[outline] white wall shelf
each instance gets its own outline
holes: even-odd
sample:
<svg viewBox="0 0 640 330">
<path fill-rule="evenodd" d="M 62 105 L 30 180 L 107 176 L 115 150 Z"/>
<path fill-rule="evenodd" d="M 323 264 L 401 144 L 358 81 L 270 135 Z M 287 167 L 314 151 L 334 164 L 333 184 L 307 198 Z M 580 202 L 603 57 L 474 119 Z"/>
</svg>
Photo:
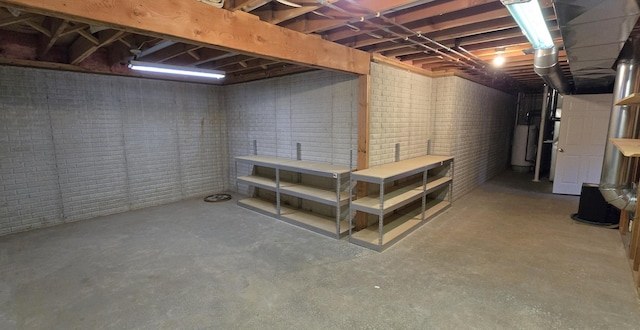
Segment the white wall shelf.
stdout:
<svg viewBox="0 0 640 330">
<path fill-rule="evenodd" d="M 238 205 L 287 222 L 331 237 L 340 238 L 347 235 L 349 231 L 348 208 L 350 197 L 348 188 L 350 167 L 265 156 L 245 156 L 236 158 L 236 174 L 239 163 L 251 166 L 251 175 L 237 176 L 237 182 L 248 185 L 254 188 L 253 197 L 243 199 L 238 201 Z"/>
<path fill-rule="evenodd" d="M 357 171 L 351 174 L 352 186 L 355 181 L 369 183 L 369 194 L 351 202 L 351 210 L 365 212 L 370 220 L 366 228 L 350 232 L 350 242 L 379 251 L 384 250 L 432 218 L 439 214 L 450 206 L 452 196 L 453 158 L 449 156 L 441 156 L 429 155 Z"/>
</svg>

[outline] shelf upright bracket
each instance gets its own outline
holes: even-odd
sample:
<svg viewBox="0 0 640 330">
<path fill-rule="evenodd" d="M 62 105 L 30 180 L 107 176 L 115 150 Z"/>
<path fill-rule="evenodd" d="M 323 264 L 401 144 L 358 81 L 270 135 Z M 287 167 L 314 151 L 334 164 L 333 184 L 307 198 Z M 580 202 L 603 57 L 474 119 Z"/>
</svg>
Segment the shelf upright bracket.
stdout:
<svg viewBox="0 0 640 330">
<path fill-rule="evenodd" d="M 280 182 L 280 167 L 276 165 L 275 169 L 276 183 L 276 208 L 277 218 L 279 219 L 281 216 L 281 203 Z"/>
<path fill-rule="evenodd" d="M 240 193 L 239 188 L 238 179 L 237 181 L 238 173 L 238 163 L 237 158 L 235 161 L 234 159 L 235 171 L 235 178 L 236 192 L 239 193 Z"/>
<path fill-rule="evenodd" d="M 454 175 L 454 162 L 453 160 L 449 160 L 451 174 L 450 175 L 451 179 L 451 183 L 449 185 L 449 201 L 450 205 L 452 204 L 453 200 L 453 193 Z"/>
<path fill-rule="evenodd" d="M 353 150 L 350 150 L 349 169 L 349 184 L 347 190 L 348 188 L 349 200 L 349 207 L 347 215 L 349 222 L 348 224 L 349 228 L 349 237 L 351 240 L 353 225 L 353 220 L 354 216 L 352 213 L 353 189 L 354 185 L 353 184 L 352 172 L 353 174 Z"/>
<path fill-rule="evenodd" d="M 340 227 L 341 207 L 341 196 L 340 192 L 341 182 L 341 178 L 339 173 L 333 173 L 333 177 L 337 178 L 336 179 L 336 235 L 337 239 L 340 239 Z"/>
<path fill-rule="evenodd" d="M 425 221 L 426 201 L 426 191 L 428 175 L 428 169 L 423 170 L 423 180 L 422 187 L 423 189 L 422 198 L 421 221 Z"/>
<path fill-rule="evenodd" d="M 379 245 L 381 249 L 383 245 L 383 229 L 384 221 L 383 223 L 384 213 L 384 188 L 385 184 L 384 180 L 381 180 L 380 186 L 379 215 L 378 214 L 379 218 L 378 220 L 379 224 L 379 230 L 378 245 Z"/>
<path fill-rule="evenodd" d="M 296 159 L 297 161 L 301 161 L 302 160 L 302 156 L 301 143 L 297 142 L 299 143 L 296 143 Z M 298 172 L 296 174 L 296 183 L 301 183 L 302 181 L 302 173 Z M 298 208 L 302 208 L 302 199 L 298 198 L 297 201 L 297 206 Z"/>
</svg>

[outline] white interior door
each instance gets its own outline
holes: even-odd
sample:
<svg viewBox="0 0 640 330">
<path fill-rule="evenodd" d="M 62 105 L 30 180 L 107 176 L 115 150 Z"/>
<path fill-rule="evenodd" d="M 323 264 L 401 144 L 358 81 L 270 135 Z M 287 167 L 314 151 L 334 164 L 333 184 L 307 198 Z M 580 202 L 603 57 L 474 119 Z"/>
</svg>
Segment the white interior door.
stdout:
<svg viewBox="0 0 640 330">
<path fill-rule="evenodd" d="M 612 94 L 599 94 L 597 95 L 577 95 L 564 97 L 560 127 L 555 174 L 553 185 L 553 193 L 562 194 L 580 195 L 582 183 L 599 183 L 606 140 L 610 113 L 612 106 Z"/>
</svg>

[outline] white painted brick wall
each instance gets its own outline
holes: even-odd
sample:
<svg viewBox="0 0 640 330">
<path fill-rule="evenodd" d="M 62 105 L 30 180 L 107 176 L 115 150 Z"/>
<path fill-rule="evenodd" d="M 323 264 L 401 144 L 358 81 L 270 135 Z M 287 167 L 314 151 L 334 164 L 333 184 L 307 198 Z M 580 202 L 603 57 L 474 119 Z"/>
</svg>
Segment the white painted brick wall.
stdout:
<svg viewBox="0 0 640 330">
<path fill-rule="evenodd" d="M 325 71 L 315 71 L 300 74 L 266 80 L 234 85 L 225 87 L 225 105 L 228 120 L 229 180 L 231 188 L 235 187 L 235 156 L 253 155 L 253 140 L 257 140 L 257 151 L 259 155 L 275 156 L 296 159 L 296 144 L 301 142 L 302 160 L 323 162 L 342 165 L 349 165 L 349 156 L 352 149 L 355 167 L 357 140 L 357 105 L 358 80 L 356 75 Z M 250 169 L 241 166 L 237 172 L 246 174 Z M 237 188 L 242 193 L 248 193 L 247 187 L 242 185 Z"/>
<path fill-rule="evenodd" d="M 228 164 L 225 121 L 221 100 L 223 96 L 221 88 L 203 85 L 8 67 L 0 67 L 0 201 L 0 235 L 144 207 L 225 190 Z"/>
<path fill-rule="evenodd" d="M 382 64 L 372 63 L 371 70 L 371 142 L 370 167 L 395 161 L 395 144 L 400 143 L 400 160 L 421 156 L 427 154 L 427 143 L 431 141 L 431 154 L 451 155 L 455 157 L 454 200 L 458 198 L 507 168 L 508 162 L 510 138 L 515 114 L 515 97 L 458 77 L 430 78 Z"/>
<path fill-rule="evenodd" d="M 169 202 L 236 187 L 234 157 L 253 154 L 253 140 L 258 140 L 258 154 L 292 158 L 296 158 L 296 143 L 302 143 L 302 159 L 348 165 L 350 151 L 354 150 L 354 163 L 357 138 L 357 76 L 339 73 L 318 71 L 219 88 L 204 85 L 5 67 L 0 67 L 0 179 L 0 235 L 35 228 Z M 455 77 L 433 79 L 380 64 L 372 63 L 371 94 L 371 166 L 394 162 L 396 142 L 400 144 L 400 159 L 408 159 L 426 154 L 429 139 L 433 154 L 450 154 L 456 158 L 454 198 L 459 197 L 506 168 L 508 164 L 509 144 L 515 109 L 515 99 L 510 95 Z"/>
<path fill-rule="evenodd" d="M 436 106 L 435 115 L 434 153 L 452 154 L 455 158 L 454 199 L 458 198 L 472 190 L 479 185 L 503 171 L 508 167 L 511 135 L 516 111 L 516 100 L 514 96 L 490 88 L 458 77 L 435 78 L 434 97 Z"/>
<path fill-rule="evenodd" d="M 396 144 L 400 143 L 400 160 L 412 158 L 427 154 L 427 144 L 433 132 L 431 126 L 431 115 L 433 107 L 431 100 L 432 79 L 430 78 L 386 65 L 375 63 L 371 63 L 371 70 L 370 133 L 370 166 L 377 166 L 395 161 Z"/>
</svg>

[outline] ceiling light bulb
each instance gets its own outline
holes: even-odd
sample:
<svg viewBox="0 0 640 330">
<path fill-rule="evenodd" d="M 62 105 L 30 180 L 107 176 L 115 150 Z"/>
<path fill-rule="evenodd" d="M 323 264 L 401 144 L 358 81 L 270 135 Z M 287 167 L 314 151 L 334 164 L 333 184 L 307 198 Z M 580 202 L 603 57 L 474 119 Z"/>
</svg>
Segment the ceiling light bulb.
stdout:
<svg viewBox="0 0 640 330">
<path fill-rule="evenodd" d="M 505 62 L 505 58 L 502 56 L 496 56 L 493 60 L 493 65 L 498 67 L 503 65 Z"/>
</svg>

